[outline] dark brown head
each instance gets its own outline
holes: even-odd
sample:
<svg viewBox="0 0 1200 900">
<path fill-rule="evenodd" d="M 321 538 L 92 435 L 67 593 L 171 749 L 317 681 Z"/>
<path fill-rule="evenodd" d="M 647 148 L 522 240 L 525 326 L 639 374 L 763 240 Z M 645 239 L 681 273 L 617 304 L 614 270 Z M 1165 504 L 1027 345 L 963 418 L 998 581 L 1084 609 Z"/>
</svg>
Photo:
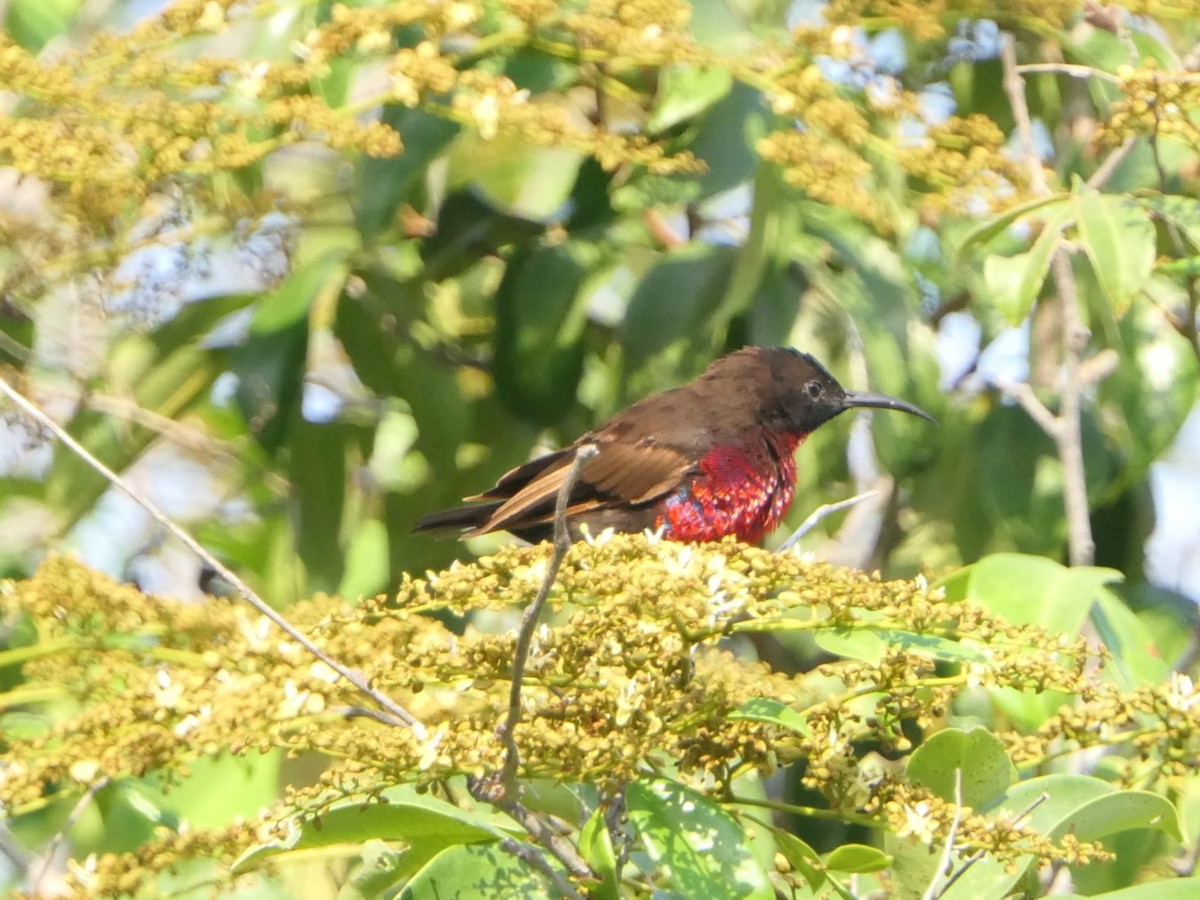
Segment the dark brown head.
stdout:
<svg viewBox="0 0 1200 900">
<path fill-rule="evenodd" d="M 790 348 L 748 347 L 715 361 L 703 378 L 715 380 L 729 379 L 746 393 L 746 400 L 758 403 L 764 425 L 769 429 L 794 433 L 809 433 L 847 409 L 862 407 L 898 410 L 935 422 L 932 416 L 914 405 L 883 394 L 845 390 L 827 370 L 812 356 Z"/>
</svg>

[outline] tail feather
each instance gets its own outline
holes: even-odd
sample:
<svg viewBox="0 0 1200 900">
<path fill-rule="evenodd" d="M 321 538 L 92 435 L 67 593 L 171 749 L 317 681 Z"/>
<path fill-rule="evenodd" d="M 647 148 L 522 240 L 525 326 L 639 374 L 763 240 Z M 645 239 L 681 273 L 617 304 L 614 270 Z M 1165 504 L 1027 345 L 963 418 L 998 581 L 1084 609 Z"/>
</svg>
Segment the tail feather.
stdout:
<svg viewBox="0 0 1200 900">
<path fill-rule="evenodd" d="M 479 527 L 488 520 L 501 503 L 493 502 L 452 508 L 431 513 L 421 517 L 412 525 L 412 532 L 417 533 L 433 531 L 474 529 Z"/>
</svg>

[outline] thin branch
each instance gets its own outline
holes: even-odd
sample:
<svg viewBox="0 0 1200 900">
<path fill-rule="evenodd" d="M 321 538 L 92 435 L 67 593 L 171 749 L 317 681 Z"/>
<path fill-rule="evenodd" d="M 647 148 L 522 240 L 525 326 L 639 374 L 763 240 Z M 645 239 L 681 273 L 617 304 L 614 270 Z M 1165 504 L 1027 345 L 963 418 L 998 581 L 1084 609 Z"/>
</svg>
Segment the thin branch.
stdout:
<svg viewBox="0 0 1200 900">
<path fill-rule="evenodd" d="M 230 569 L 221 562 L 192 536 L 122 478 L 94 456 L 42 410 L 25 397 L 0 376 L 0 391 L 42 426 L 51 432 L 74 453 L 112 484 L 121 489 L 155 520 L 225 579 L 243 599 L 318 659 L 393 716 L 395 720 L 410 727 L 419 739 L 427 737 L 427 730 L 413 715 L 386 695 L 370 686 L 361 672 L 347 667 L 326 653 L 273 609 Z"/>
<path fill-rule="evenodd" d="M 1093 561 L 1095 548 L 1091 527 L 1082 448 L 1081 410 L 1083 387 L 1080 376 L 1081 362 L 1089 337 L 1080 315 L 1077 292 L 1068 249 L 1060 243 L 1050 263 L 1057 294 L 1062 334 L 1062 380 L 1060 408 L 1051 430 L 1047 416 L 1033 413 L 1034 406 L 1018 394 L 1018 399 L 1055 441 L 1064 476 L 1064 510 L 1068 526 L 1069 556 L 1072 565 L 1089 565 Z M 1036 153 L 1032 125 L 1025 96 L 1024 83 L 1017 66 L 1015 42 L 1011 34 L 1005 34 L 1002 44 L 1003 87 L 1011 106 L 1034 192 L 1043 196 L 1050 193 L 1044 168 Z"/>
<path fill-rule="evenodd" d="M 1058 419 L 1041 401 L 1027 382 L 1015 382 L 1005 379 L 996 383 L 1002 392 L 1016 400 L 1043 430 L 1052 438 L 1056 440 L 1060 424 Z"/>
<path fill-rule="evenodd" d="M 925 900 L 937 900 L 946 895 L 954 884 L 972 867 L 986 855 L 986 851 L 982 848 L 977 850 L 960 865 L 950 876 L 942 887 L 938 890 L 936 894 Z M 1049 799 L 1049 793 L 1042 793 L 1036 798 L 1020 813 L 1013 820 L 1012 825 L 1016 827 L 1029 817 L 1036 808 Z"/>
<path fill-rule="evenodd" d="M 59 848 L 65 840 L 68 833 L 83 814 L 98 792 L 109 783 L 108 777 L 101 777 L 90 785 L 76 803 L 67 818 L 46 846 L 41 868 L 31 884 L 31 893 L 34 897 L 43 895 L 43 883 L 50 874 L 54 860 Z"/>
<path fill-rule="evenodd" d="M 584 898 L 565 877 L 546 860 L 543 855 L 534 848 L 508 837 L 501 842 L 502 849 L 516 856 L 539 871 L 546 877 L 552 881 L 560 893 L 572 900 L 584 900 Z"/>
<path fill-rule="evenodd" d="M 1058 417 L 1060 428 L 1057 437 L 1058 450 L 1064 472 L 1064 503 L 1068 525 L 1070 563 L 1075 566 L 1091 565 L 1094 560 L 1095 548 L 1091 527 L 1082 441 L 1082 405 L 1083 385 L 1080 377 L 1081 361 L 1090 336 L 1080 316 L 1076 287 L 1067 250 L 1061 247 L 1056 252 L 1052 262 L 1063 325 L 1063 376 L 1062 399 Z"/>
<path fill-rule="evenodd" d="M 1035 74 L 1039 73 L 1060 74 L 1081 78 L 1090 79 L 1094 78 L 1107 81 L 1113 84 L 1120 85 L 1123 81 L 1117 76 L 1103 70 L 1084 65 L 1061 63 L 1035 63 L 1015 65 L 1015 71 L 1020 74 Z"/>
<path fill-rule="evenodd" d="M 506 760 L 500 778 L 506 790 L 513 791 L 519 766 L 519 751 L 516 745 L 514 732 L 521 715 L 521 692 L 533 636 L 539 617 L 556 580 L 558 571 L 571 543 L 566 517 L 569 500 L 584 464 L 599 453 L 594 444 L 584 444 L 578 448 L 556 497 L 553 534 L 553 548 L 541 586 L 534 600 L 523 613 L 514 652 L 509 701 L 506 719 L 499 730 L 506 747 Z"/>
<path fill-rule="evenodd" d="M 947 836 L 943 853 L 934 877 L 924 895 L 923 900 L 936 900 L 944 893 L 944 889 L 937 888 L 937 881 L 943 877 L 948 877 L 952 874 L 953 852 L 954 846 L 963 815 L 962 787 L 963 773 L 960 767 L 955 768 L 955 813 Z"/>
<path fill-rule="evenodd" d="M 1128 136 L 1122 144 L 1110 153 L 1087 181 L 1087 186 L 1094 190 L 1100 190 L 1109 180 L 1117 168 L 1125 159 L 1138 140 L 1133 136 Z"/>
<path fill-rule="evenodd" d="M 520 763 L 520 756 L 514 733 L 521 716 L 521 696 L 528 659 L 538 620 L 556 580 L 558 571 L 571 543 L 566 514 L 570 498 L 584 464 L 599 452 L 593 444 L 585 444 L 578 448 L 557 494 L 554 515 L 554 535 L 552 551 L 538 594 L 523 613 L 514 650 L 509 701 L 506 718 L 496 731 L 505 745 L 505 762 L 500 772 L 468 780 L 468 788 L 472 797 L 502 810 L 520 824 L 531 837 L 563 864 L 571 875 L 580 878 L 595 878 L 594 874 L 573 845 L 550 825 L 519 802 L 520 790 L 517 779 Z M 553 880 L 560 891 L 573 900 L 583 900 L 582 896 L 533 849 L 514 841 L 505 848 L 529 862 Z"/>
<path fill-rule="evenodd" d="M 1015 41 L 1011 34 L 1005 33 L 1001 48 L 1001 57 L 1003 72 L 1003 87 L 1011 106 L 1022 151 L 1034 191 L 1039 195 L 1044 196 L 1050 193 L 1043 166 L 1037 154 L 1033 134 L 1032 124 L 1025 96 L 1025 85 L 1017 66 Z"/>
<path fill-rule="evenodd" d="M 786 551 L 794 545 L 815 526 L 827 516 L 852 506 L 862 501 L 878 495 L 878 490 L 869 490 L 852 497 L 833 503 L 824 504 L 813 511 L 795 531 L 778 547 L 776 552 Z"/>
</svg>

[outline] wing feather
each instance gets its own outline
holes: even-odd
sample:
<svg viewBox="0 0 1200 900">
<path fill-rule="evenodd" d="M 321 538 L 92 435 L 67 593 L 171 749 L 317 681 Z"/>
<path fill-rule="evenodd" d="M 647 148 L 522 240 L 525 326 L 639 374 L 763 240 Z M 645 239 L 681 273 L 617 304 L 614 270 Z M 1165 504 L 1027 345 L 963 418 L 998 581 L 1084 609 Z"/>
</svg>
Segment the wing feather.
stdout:
<svg viewBox="0 0 1200 900">
<path fill-rule="evenodd" d="M 693 465 L 681 451 L 647 441 L 632 443 L 608 440 L 592 440 L 600 452 L 584 466 L 570 499 L 568 516 L 621 504 L 641 504 L 650 502 L 675 488 Z M 511 492 L 471 534 L 518 528 L 552 521 L 555 502 L 573 458 L 573 446 L 527 463 L 504 476 L 494 488 L 472 499 L 499 499 Z"/>
</svg>

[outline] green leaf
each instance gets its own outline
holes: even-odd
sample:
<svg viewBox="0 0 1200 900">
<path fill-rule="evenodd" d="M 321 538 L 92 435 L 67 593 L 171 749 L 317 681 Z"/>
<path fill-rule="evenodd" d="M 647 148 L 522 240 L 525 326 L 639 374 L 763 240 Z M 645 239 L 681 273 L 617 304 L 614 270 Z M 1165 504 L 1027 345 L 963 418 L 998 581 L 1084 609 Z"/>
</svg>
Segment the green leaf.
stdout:
<svg viewBox="0 0 1200 900">
<path fill-rule="evenodd" d="M 668 384 L 677 383 L 699 374 L 711 359 L 710 324 L 724 294 L 736 252 L 734 248 L 694 243 L 669 253 L 643 277 L 629 303 L 621 328 L 621 341 L 624 351 L 624 400 L 637 397 Z"/>
<path fill-rule="evenodd" d="M 1069 196 L 1065 194 L 1054 194 L 1034 199 L 1010 208 L 988 218 L 967 232 L 962 238 L 957 247 L 955 265 L 968 265 L 964 255 L 968 252 L 985 245 L 1004 232 L 1019 220 L 1039 210 L 1043 210 L 1043 215 L 1039 217 L 1053 219 L 1061 209 L 1069 206 Z"/>
<path fill-rule="evenodd" d="M 355 218 L 365 242 L 388 228 L 394 221 L 400 204 L 411 197 L 414 206 L 420 206 L 413 195 L 421 184 L 428 166 L 459 131 L 460 125 L 444 118 L 416 109 L 391 104 L 384 107 L 381 121 L 399 131 L 403 145 L 402 155 L 392 158 L 366 157 L 360 161 Z"/>
<path fill-rule="evenodd" d="M 1005 553 L 990 555 L 968 567 L 942 586 L 947 588 L 947 600 L 973 600 L 1012 623 L 1038 625 L 1052 632 L 1078 634 L 1103 586 L 1124 578 L 1117 570 L 1095 567 L 1067 567 L 1044 557 Z"/>
<path fill-rule="evenodd" d="M 1131 199 L 1147 210 L 1176 226 L 1194 248 L 1200 249 L 1200 199 L 1177 195 L 1157 195 L 1150 197 L 1136 197 Z"/>
<path fill-rule="evenodd" d="M 604 810 L 597 809 L 580 830 L 578 845 L 580 854 L 590 867 L 601 879 L 600 883 L 589 886 L 588 897 L 597 900 L 619 900 L 619 876 L 616 857 L 609 833 L 604 823 Z"/>
<path fill-rule="evenodd" d="M 834 629 L 822 629 L 813 633 L 814 640 L 817 645 L 828 652 L 841 657 L 860 660 L 872 665 L 878 665 L 887 647 L 886 639 L 869 630 L 841 627 Z"/>
<path fill-rule="evenodd" d="M 1028 252 L 1010 257 L 995 255 L 988 256 L 984 262 L 984 278 L 989 300 L 1001 315 L 1012 324 L 1019 324 L 1028 314 L 1038 296 L 1047 275 L 1053 255 L 1061 243 L 1063 230 L 1072 218 L 1073 210 L 1068 203 L 1046 209 L 1048 214 L 1039 235 Z"/>
<path fill-rule="evenodd" d="M 875 872 L 887 869 L 892 863 L 892 856 L 874 847 L 860 844 L 850 843 L 839 846 L 825 857 L 825 864 L 829 870 L 854 874 Z"/>
<path fill-rule="evenodd" d="M 1025 814 L 1021 822 L 1055 840 L 1071 832 L 1084 841 L 1093 841 L 1131 829 L 1150 828 L 1179 839 L 1180 828 L 1177 810 L 1165 797 L 1145 791 L 1122 790 L 1107 782 L 1090 776 L 1060 774 L 1036 778 L 1015 785 L 984 812 L 1010 819 Z M 973 900 L 984 897 L 1002 897 L 1016 885 L 1032 861 L 1032 857 L 1025 857 L 1014 871 L 1007 873 L 1004 865 L 988 857 L 970 868 L 944 896 L 948 900 Z"/>
<path fill-rule="evenodd" d="M 934 734 L 913 752 L 906 765 L 906 776 L 915 783 L 927 787 L 944 800 L 955 803 L 956 772 L 961 772 L 962 804 L 973 809 L 980 809 L 1003 793 L 1018 777 L 1016 769 L 1004 749 L 1003 743 L 986 728 L 974 728 L 968 731 L 950 728 Z"/>
<path fill-rule="evenodd" d="M 554 900 L 560 895 L 540 873 L 500 847 L 497 842 L 450 847 L 437 855 L 415 875 L 398 895 L 399 900 L 448 900 L 452 898 L 520 898 L 524 900 Z"/>
<path fill-rule="evenodd" d="M 389 563 L 389 538 L 386 524 L 376 519 L 365 519 L 355 526 L 345 556 L 345 567 L 336 594 L 351 600 L 365 596 L 372 596 L 385 588 L 391 573 Z"/>
<path fill-rule="evenodd" d="M 682 121 L 693 117 L 714 104 L 728 94 L 733 84 L 732 74 L 721 68 L 706 69 L 688 65 L 665 66 L 659 73 L 659 84 L 654 106 L 645 127 L 650 134 L 660 132 Z"/>
<path fill-rule="evenodd" d="M 1105 406 L 1117 405 L 1120 415 L 1105 417 L 1104 424 L 1108 438 L 1122 448 L 1124 454 L 1120 474 L 1121 484 L 1141 485 L 1149 468 L 1171 445 L 1195 403 L 1200 376 L 1200 368 L 1189 341 L 1168 325 L 1160 311 L 1149 304 L 1138 304 L 1119 320 L 1115 348 L 1120 355 L 1120 364 L 1099 386 L 1099 398 Z M 1169 293 L 1158 306 L 1170 309 L 1173 297 Z M 1154 279 L 1147 287 L 1153 294 L 1162 284 Z"/>
<path fill-rule="evenodd" d="M 562 214 L 585 157 L 576 151 L 559 147 L 543 147 L 530 144 L 518 135 L 502 132 L 487 141 L 475 131 L 465 131 L 453 142 L 449 155 L 448 184 L 454 188 L 469 186 L 483 194 L 491 205 L 509 215 L 533 222 L 546 222 Z"/>
<path fill-rule="evenodd" d="M 423 862 L 447 847 L 493 840 L 508 836 L 485 816 L 465 811 L 428 794 L 419 794 L 411 787 L 397 787 L 384 792 L 385 802 L 346 801 L 335 805 L 317 821 L 309 820 L 299 822 L 287 838 L 266 842 L 248 850 L 233 864 L 233 872 L 243 871 L 262 860 L 284 853 L 340 844 L 360 844 L 368 840 L 405 841 L 409 844 L 409 858 Z"/>
<path fill-rule="evenodd" d="M 1118 316 L 1123 315 L 1135 295 L 1143 288 L 1153 268 L 1156 249 L 1154 227 L 1145 210 L 1124 197 L 1100 194 L 1089 189 L 1081 189 L 1075 196 L 1076 222 L 1083 245 L 1102 289 Z"/>
<path fill-rule="evenodd" d="M 7 8 L 7 16 L 0 22 L 18 45 L 35 54 L 52 38 L 67 31 L 70 23 L 77 13 L 82 4 L 75 0 L 14 0 Z"/>
<path fill-rule="evenodd" d="M 1170 669 L 1148 627 L 1111 590 L 1101 590 L 1092 613 L 1092 620 L 1102 645 L 1112 653 L 1113 660 L 1105 669 L 1123 689 L 1131 689 L 1138 686 L 1160 682 L 1168 677 Z"/>
<path fill-rule="evenodd" d="M 596 256 L 593 247 L 577 242 L 520 251 L 510 261 L 495 296 L 496 319 L 494 371 L 498 394 L 515 413 L 542 425 L 557 422 L 575 401 L 576 391 L 583 368 L 583 337 L 588 315 L 579 289 Z"/>
<path fill-rule="evenodd" d="M 900 649 L 932 659 L 948 662 L 983 662 L 986 657 L 981 649 L 965 645 L 936 635 L 920 634 L 892 629 L 875 629 L 865 626 L 854 628 L 824 629 L 814 632 L 814 640 L 821 648 L 838 655 L 864 661 L 874 665 L 882 659 L 883 651 L 888 648 Z"/>
<path fill-rule="evenodd" d="M 1144 883 L 1114 891 L 1104 893 L 1089 895 L 1086 900 L 1193 900 L 1200 895 L 1200 877 L 1168 878 Z M 1085 900 L 1081 894 L 1061 895 L 1060 900 Z"/>
<path fill-rule="evenodd" d="M 732 720 L 742 720 L 773 724 L 806 736 L 812 733 L 802 715 L 786 704 L 770 698 L 752 698 L 728 716 Z"/>
<path fill-rule="evenodd" d="M 371 838 L 364 843 L 360 856 L 361 862 L 359 866 L 339 891 L 337 900 L 372 900 L 383 897 L 404 875 L 406 868 L 405 853 L 392 848 L 385 842 Z"/>
<path fill-rule="evenodd" d="M 340 291 L 349 271 L 343 250 L 333 250 L 300 267 L 275 288 L 266 294 L 255 307 L 250 327 L 252 332 L 262 335 L 277 332 L 304 320 L 311 306 L 324 291 Z"/>
<path fill-rule="evenodd" d="M 774 834 L 777 845 L 780 851 L 796 871 L 800 872 L 804 879 L 808 888 L 814 893 L 824 885 L 826 878 L 819 856 L 813 848 L 796 836 L 782 829 L 775 829 Z"/>
<path fill-rule="evenodd" d="M 707 797 L 676 782 L 658 779 L 650 782 L 641 781 L 630 784 L 627 793 L 627 809 L 630 823 L 642 840 L 652 859 L 663 867 L 671 882 L 685 897 L 726 898 L 757 898 L 773 900 L 774 892 L 767 874 L 754 857 L 744 830 L 732 816 Z"/>
</svg>

